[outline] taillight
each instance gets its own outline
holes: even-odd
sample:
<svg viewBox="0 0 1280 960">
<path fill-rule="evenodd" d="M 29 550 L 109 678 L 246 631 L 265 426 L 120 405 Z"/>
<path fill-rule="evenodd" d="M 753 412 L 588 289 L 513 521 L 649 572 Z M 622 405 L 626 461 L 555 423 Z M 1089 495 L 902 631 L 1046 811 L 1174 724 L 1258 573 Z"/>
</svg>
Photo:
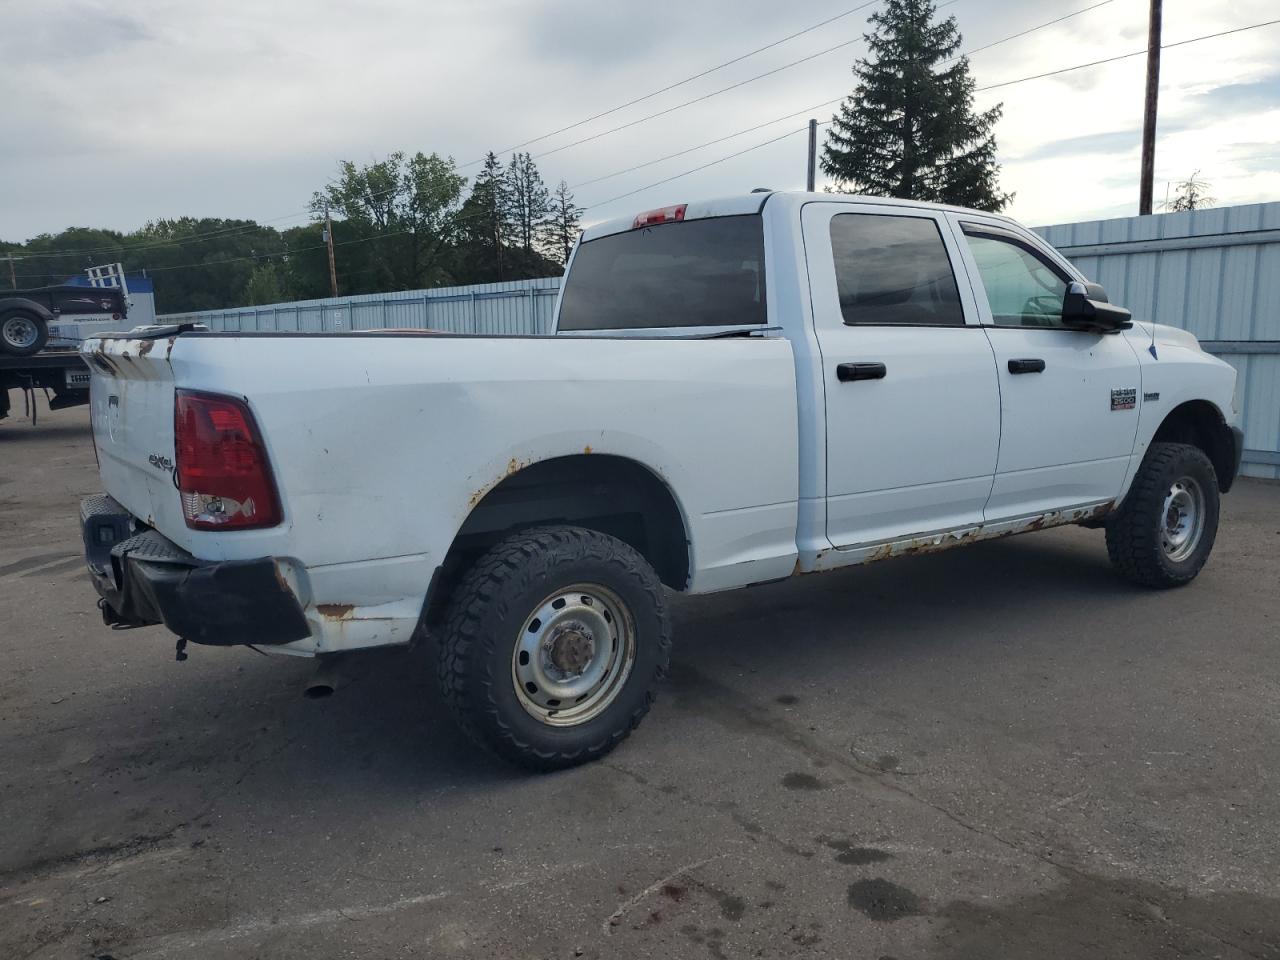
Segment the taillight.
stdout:
<svg viewBox="0 0 1280 960">
<path fill-rule="evenodd" d="M 242 401 L 232 397 L 182 390 L 175 394 L 175 473 L 187 527 L 203 530 L 249 529 L 273 526 L 281 522 L 282 514 L 266 451 L 251 412 Z"/>
<path fill-rule="evenodd" d="M 636 216 L 633 222 L 632 229 L 637 229 L 662 223 L 683 221 L 687 208 L 687 204 L 680 204 L 660 208 L 642 213 Z"/>
</svg>

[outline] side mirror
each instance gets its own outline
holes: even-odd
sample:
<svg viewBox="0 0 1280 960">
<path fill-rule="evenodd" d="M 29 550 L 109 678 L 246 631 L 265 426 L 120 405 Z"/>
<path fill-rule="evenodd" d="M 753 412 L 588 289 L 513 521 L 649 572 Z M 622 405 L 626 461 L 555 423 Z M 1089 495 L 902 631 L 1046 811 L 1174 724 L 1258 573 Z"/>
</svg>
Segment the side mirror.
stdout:
<svg viewBox="0 0 1280 960">
<path fill-rule="evenodd" d="M 1099 284 L 1074 281 L 1069 284 L 1063 300 L 1062 318 L 1064 325 L 1070 328 L 1094 332 L 1110 333 L 1132 327 L 1131 313 L 1127 309 L 1111 304 L 1104 289 Z"/>
</svg>

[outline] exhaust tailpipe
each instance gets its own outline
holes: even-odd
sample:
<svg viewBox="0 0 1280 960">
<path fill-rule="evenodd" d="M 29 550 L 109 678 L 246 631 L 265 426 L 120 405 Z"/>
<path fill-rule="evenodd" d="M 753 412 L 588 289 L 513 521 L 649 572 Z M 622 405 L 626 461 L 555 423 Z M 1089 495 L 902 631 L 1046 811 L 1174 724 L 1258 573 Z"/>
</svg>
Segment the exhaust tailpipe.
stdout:
<svg viewBox="0 0 1280 960">
<path fill-rule="evenodd" d="M 304 687 L 303 696 L 308 699 L 322 699 L 331 696 L 336 690 L 339 684 L 339 675 L 332 658 L 326 657 L 319 664 L 315 672 Z"/>
</svg>

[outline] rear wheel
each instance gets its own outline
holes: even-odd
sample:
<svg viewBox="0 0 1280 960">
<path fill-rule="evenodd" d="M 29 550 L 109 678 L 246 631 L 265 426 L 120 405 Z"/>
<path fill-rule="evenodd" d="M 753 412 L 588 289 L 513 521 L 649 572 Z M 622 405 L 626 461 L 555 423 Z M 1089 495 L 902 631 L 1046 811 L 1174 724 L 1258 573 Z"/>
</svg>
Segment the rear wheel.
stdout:
<svg viewBox="0 0 1280 960">
<path fill-rule="evenodd" d="M 1211 462 L 1199 448 L 1186 444 L 1160 442 L 1151 445 L 1122 507 L 1106 524 L 1107 545 L 1112 565 L 1125 577 L 1142 585 L 1165 589 L 1191 582 L 1206 562 L 1216 537 L 1220 504 L 1217 477 Z"/>
<path fill-rule="evenodd" d="M 671 636 L 664 595 L 656 573 L 637 551 L 616 538 L 586 529 L 564 526 L 529 530 L 498 543 L 472 567 L 455 590 L 440 638 L 439 677 L 443 694 L 463 730 L 489 751 L 524 766 L 545 771 L 567 767 L 602 757 L 628 736 L 647 712 L 669 663 Z"/>
<path fill-rule="evenodd" d="M 30 356 L 40 351 L 46 345 L 48 338 L 47 325 L 42 318 L 26 310 L 11 310 L 0 315 L 0 351 L 11 356 Z"/>
</svg>

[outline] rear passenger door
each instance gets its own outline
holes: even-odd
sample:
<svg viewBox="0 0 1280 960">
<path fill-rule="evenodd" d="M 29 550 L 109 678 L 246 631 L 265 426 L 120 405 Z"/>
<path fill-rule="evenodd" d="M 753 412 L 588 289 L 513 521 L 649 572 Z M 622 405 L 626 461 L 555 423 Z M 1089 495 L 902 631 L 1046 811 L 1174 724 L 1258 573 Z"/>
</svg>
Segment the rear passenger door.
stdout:
<svg viewBox="0 0 1280 960">
<path fill-rule="evenodd" d="M 1139 403 L 1140 376 L 1138 359 L 1125 336 L 1066 329 L 1061 318 L 1063 294 L 1073 277 L 1036 238 L 1001 221 L 989 221 L 974 215 L 954 214 L 956 235 L 963 238 L 965 257 L 985 327 L 997 360 L 1002 426 L 998 464 L 986 516 L 990 523 L 1098 503 L 1118 496 L 1133 452 Z"/>
<path fill-rule="evenodd" d="M 956 282 L 957 248 L 943 214 L 926 209 L 816 201 L 803 207 L 802 221 L 816 337 L 820 348 L 825 397 L 827 535 L 836 547 L 857 547 L 981 523 L 995 468 L 999 435 L 999 397 L 992 349 L 979 324 L 969 284 Z"/>
</svg>

